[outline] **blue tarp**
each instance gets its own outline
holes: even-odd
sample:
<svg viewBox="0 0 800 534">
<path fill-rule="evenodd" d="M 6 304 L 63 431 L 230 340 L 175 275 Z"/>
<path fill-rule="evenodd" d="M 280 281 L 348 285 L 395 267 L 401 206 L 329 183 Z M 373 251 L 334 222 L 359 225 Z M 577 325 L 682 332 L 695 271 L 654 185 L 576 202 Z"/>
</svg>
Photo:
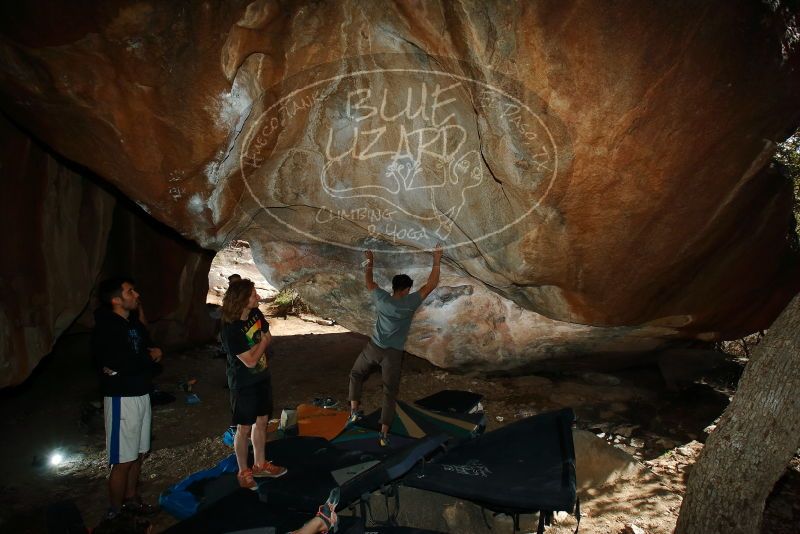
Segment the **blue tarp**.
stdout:
<svg viewBox="0 0 800 534">
<path fill-rule="evenodd" d="M 163 492 L 158 499 L 160 507 L 176 518 L 181 520 L 190 517 L 196 513 L 201 503 L 195 494 L 188 490 L 191 485 L 206 479 L 215 479 L 226 473 L 238 473 L 238 467 L 235 455 L 233 454 L 220 461 L 215 467 L 195 473 Z"/>
</svg>

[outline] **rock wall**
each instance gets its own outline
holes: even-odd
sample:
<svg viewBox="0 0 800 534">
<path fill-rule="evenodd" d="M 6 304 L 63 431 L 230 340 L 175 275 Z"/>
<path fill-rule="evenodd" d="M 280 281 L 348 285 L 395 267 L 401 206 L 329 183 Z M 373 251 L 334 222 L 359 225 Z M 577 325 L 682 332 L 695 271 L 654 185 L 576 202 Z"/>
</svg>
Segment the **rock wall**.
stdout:
<svg viewBox="0 0 800 534">
<path fill-rule="evenodd" d="M 776 145 L 799 125 L 800 56 L 795 18 L 778 2 L 671 2 L 652 5 L 630 0 L 599 7 L 595 1 L 291 2 L 203 1 L 188 2 L 109 2 L 86 4 L 32 2 L 0 8 L 0 93 L 4 110 L 55 149 L 104 177 L 155 217 L 207 248 L 218 249 L 236 237 L 262 248 L 261 267 L 271 284 L 324 279 L 325 292 L 300 284 L 300 293 L 320 312 L 365 333 L 369 324 L 360 277 L 361 248 L 375 248 L 383 262 L 382 280 L 403 266 L 422 274 L 426 251 L 438 241 L 445 243 L 446 286 L 422 309 L 410 348 L 440 365 L 506 367 L 576 355 L 654 347 L 675 339 L 725 339 L 766 327 L 798 288 L 797 259 L 785 239 L 791 225 L 790 184 L 767 165 Z M 274 263 L 284 255 L 298 258 L 293 262 Z"/>
<path fill-rule="evenodd" d="M 155 341 L 164 347 L 172 349 L 213 340 L 216 336 L 216 327 L 205 304 L 208 291 L 208 273 L 214 256 L 213 252 L 205 250 L 149 217 L 128 201 L 121 201 L 115 213 L 108 241 L 108 250 L 102 270 L 103 276 L 128 275 L 134 277 L 149 326 L 150 332 Z"/>
<path fill-rule="evenodd" d="M 0 115 L 0 163 L 4 179 L 4 193 L 0 201 L 0 270 L 0 387 L 17 384 L 25 379 L 66 330 L 92 328 L 92 290 L 101 277 L 124 273 L 134 276 L 145 300 L 152 335 L 164 346 L 170 348 L 213 339 L 215 331 L 206 309 L 207 274 L 213 254 L 175 235 L 173 231 L 153 221 L 124 199 L 118 202 L 114 192 L 109 192 L 84 176 L 79 169 L 57 158 Z"/>
<path fill-rule="evenodd" d="M 105 256 L 106 244 L 115 203 L 113 196 L 84 179 L 74 171 L 66 167 L 0 115 L 0 161 L 3 177 L 3 194 L 0 200 L 0 269 L 0 387 L 20 382 L 30 374 L 40 359 L 50 351 L 55 341 L 85 308 Z"/>
</svg>

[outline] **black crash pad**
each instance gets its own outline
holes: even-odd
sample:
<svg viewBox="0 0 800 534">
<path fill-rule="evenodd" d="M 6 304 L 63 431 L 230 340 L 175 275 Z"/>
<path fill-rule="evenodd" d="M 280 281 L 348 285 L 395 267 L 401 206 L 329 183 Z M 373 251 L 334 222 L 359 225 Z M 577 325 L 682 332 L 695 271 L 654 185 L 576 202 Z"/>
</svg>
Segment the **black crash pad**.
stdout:
<svg viewBox="0 0 800 534">
<path fill-rule="evenodd" d="M 576 497 L 575 456 L 571 430 L 575 417 L 574 412 L 568 408 L 526 418 L 468 441 L 432 461 L 417 467 L 401 481 L 405 485 L 469 500 L 498 511 L 530 512 L 539 510 L 556 511 L 573 511 Z"/>
<path fill-rule="evenodd" d="M 360 499 L 362 495 L 373 492 L 388 483 L 404 476 L 417 465 L 440 449 L 449 437 L 443 435 L 428 436 L 397 452 L 379 464 L 353 478 L 341 487 L 341 497 L 340 506 L 346 506 Z"/>
</svg>

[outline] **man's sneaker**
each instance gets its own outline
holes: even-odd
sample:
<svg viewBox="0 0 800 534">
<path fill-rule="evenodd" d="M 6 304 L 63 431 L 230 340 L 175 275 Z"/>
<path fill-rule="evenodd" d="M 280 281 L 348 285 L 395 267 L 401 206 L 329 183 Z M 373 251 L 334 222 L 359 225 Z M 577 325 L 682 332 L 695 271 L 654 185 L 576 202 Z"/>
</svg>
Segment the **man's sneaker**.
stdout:
<svg viewBox="0 0 800 534">
<path fill-rule="evenodd" d="M 382 447 L 389 447 L 390 443 L 390 439 L 388 433 L 379 433 L 379 445 Z"/>
<path fill-rule="evenodd" d="M 237 475 L 237 479 L 240 487 L 256 491 L 258 490 L 258 485 L 255 480 L 253 476 L 253 472 L 249 469 L 238 473 Z"/>
<path fill-rule="evenodd" d="M 347 424 L 350 425 L 356 424 L 361 421 L 364 417 L 364 412 L 361 410 L 351 410 L 350 416 L 347 421 Z"/>
<path fill-rule="evenodd" d="M 273 478 L 277 478 L 285 474 L 288 470 L 284 467 L 278 466 L 268 461 L 260 465 L 257 464 L 252 467 L 252 476 L 259 478 L 264 477 Z"/>
</svg>

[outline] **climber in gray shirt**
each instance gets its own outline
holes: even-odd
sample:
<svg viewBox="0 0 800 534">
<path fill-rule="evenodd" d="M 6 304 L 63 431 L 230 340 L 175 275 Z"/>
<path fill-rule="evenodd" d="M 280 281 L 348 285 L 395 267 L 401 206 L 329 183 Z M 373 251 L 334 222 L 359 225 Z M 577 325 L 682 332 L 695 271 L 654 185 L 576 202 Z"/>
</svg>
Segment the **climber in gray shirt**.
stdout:
<svg viewBox="0 0 800 534">
<path fill-rule="evenodd" d="M 373 279 L 373 265 L 374 257 L 372 251 L 365 251 L 366 260 L 365 281 L 377 311 L 377 317 L 371 338 L 356 360 L 350 373 L 349 398 L 351 405 L 350 423 L 355 423 L 364 416 L 360 408 L 363 381 L 377 368 L 381 369 L 384 395 L 380 420 L 380 445 L 385 446 L 389 445 L 388 431 L 395 414 L 395 407 L 399 386 L 403 351 L 414 313 L 426 297 L 437 287 L 439 280 L 442 250 L 439 244 L 433 254 L 433 266 L 426 284 L 416 292 L 410 293 L 413 282 L 407 274 L 398 274 L 392 278 L 392 295 L 376 285 Z"/>
</svg>

